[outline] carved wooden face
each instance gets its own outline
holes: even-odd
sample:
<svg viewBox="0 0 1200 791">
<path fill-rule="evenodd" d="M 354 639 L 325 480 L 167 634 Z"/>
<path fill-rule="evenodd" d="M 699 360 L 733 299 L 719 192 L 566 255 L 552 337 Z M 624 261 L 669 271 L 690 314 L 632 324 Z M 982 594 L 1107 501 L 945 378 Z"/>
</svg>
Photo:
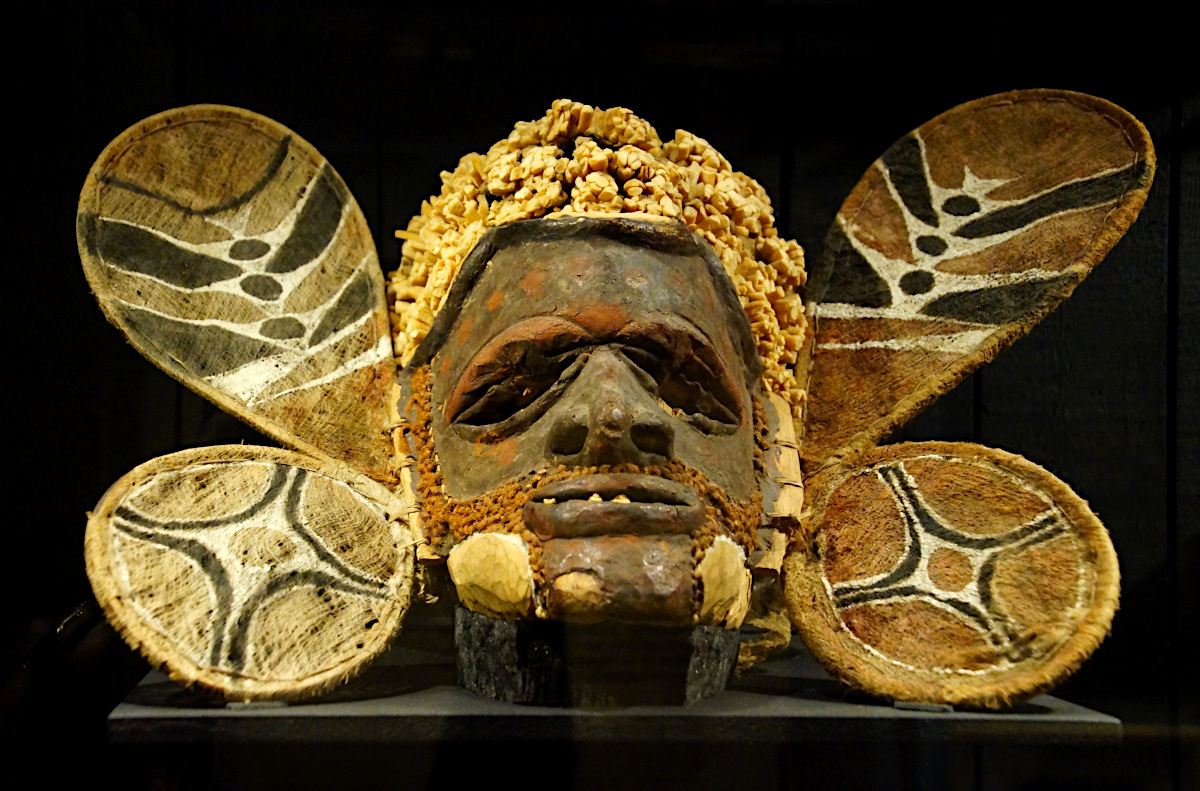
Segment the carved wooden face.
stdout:
<svg viewBox="0 0 1200 791">
<path fill-rule="evenodd" d="M 539 544 L 547 615 L 586 620 L 611 616 L 689 624 L 695 612 L 694 541 L 707 531 L 749 543 L 758 518 L 756 506 L 725 525 L 714 500 L 756 503 L 754 400 L 759 374 L 746 321 L 728 283 L 714 276 L 714 266 L 688 232 L 671 227 L 648 239 L 610 238 L 601 233 L 557 235 L 551 223 L 547 234 L 529 236 L 492 252 L 429 364 L 432 375 L 430 425 L 446 499 L 465 502 L 520 483 L 495 509 L 520 509 L 519 519 Z M 452 524 L 455 534 L 474 527 Z"/>
</svg>

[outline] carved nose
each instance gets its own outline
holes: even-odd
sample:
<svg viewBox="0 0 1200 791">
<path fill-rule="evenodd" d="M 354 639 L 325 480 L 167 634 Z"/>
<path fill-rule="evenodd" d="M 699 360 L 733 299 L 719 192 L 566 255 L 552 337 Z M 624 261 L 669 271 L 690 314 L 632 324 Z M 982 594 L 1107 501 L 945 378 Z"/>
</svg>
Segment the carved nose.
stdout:
<svg viewBox="0 0 1200 791">
<path fill-rule="evenodd" d="M 630 463 L 641 465 L 662 464 L 673 457 L 674 432 L 666 416 L 620 359 L 614 355 L 601 352 L 594 354 L 572 389 L 576 398 L 584 399 L 579 408 L 568 410 L 552 427 L 549 438 L 549 450 L 563 462 L 582 466 Z"/>
</svg>

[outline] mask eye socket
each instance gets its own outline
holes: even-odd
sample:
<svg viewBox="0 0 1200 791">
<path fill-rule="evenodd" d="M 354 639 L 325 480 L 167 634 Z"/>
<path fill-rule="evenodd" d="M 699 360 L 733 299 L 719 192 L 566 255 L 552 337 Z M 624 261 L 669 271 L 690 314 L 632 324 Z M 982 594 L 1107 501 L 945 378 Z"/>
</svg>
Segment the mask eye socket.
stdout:
<svg viewBox="0 0 1200 791">
<path fill-rule="evenodd" d="M 644 343 L 621 345 L 620 352 L 630 364 L 647 391 L 656 396 L 665 410 L 705 434 L 731 434 L 740 428 L 743 422 L 744 408 L 739 390 L 712 347 L 701 339 L 685 333 L 674 333 L 670 344 Z"/>
<path fill-rule="evenodd" d="M 503 436 L 523 430 L 533 423 L 556 401 L 582 368 L 588 357 L 587 347 L 555 352 L 553 348 L 531 342 L 516 342 L 503 347 L 498 354 L 472 364 L 462 378 L 447 422 L 469 440 L 485 435 Z"/>
<path fill-rule="evenodd" d="M 574 327 L 555 322 L 487 346 L 471 361 L 443 408 L 447 425 L 470 442 L 483 437 L 502 438 L 528 429 L 559 400 L 589 360 L 592 351 L 602 346 L 620 356 L 643 387 L 668 413 L 708 435 L 734 434 L 746 421 L 742 393 L 712 345 L 696 329 L 669 323 L 638 323 L 609 341 L 599 343 Z"/>
</svg>

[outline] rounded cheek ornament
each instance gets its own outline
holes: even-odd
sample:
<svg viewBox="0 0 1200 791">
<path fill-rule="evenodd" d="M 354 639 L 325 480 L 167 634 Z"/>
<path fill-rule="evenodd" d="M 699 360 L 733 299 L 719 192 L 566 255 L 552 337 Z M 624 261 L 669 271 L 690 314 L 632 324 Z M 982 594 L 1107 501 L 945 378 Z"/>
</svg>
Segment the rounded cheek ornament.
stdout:
<svg viewBox="0 0 1200 791">
<path fill-rule="evenodd" d="M 1052 474 L 1014 455 L 959 442 L 878 446 L 879 441 L 1022 334 L 1066 297 L 1134 221 L 1153 176 L 1154 153 L 1143 126 L 1111 103 L 1066 91 L 1020 91 L 961 105 L 903 137 L 868 169 L 841 209 L 809 278 L 799 246 L 778 237 L 765 193 L 702 140 L 680 130 L 668 143 L 632 113 L 562 101 L 482 155 L 467 155 L 406 231 L 402 266 L 384 281 L 362 213 L 336 172 L 310 145 L 279 124 L 241 109 L 201 105 L 161 113 L 126 131 L 101 154 L 81 193 L 78 230 L 84 269 L 105 314 L 155 365 L 293 450 L 225 446 L 178 453 L 139 466 L 107 492 L 87 525 L 87 569 L 98 599 L 120 634 L 177 679 L 237 699 L 305 697 L 345 680 L 380 652 L 399 628 L 419 569 L 446 564 L 460 600 L 455 630 L 462 683 L 492 697 L 538 703 L 685 702 L 720 692 L 736 661 L 746 667 L 788 644 L 791 621 L 822 664 L 851 685 L 899 700 L 999 708 L 1049 688 L 1075 669 L 1106 635 L 1118 597 L 1118 569 L 1106 532 L 1082 500 Z M 1062 128 L 1072 129 L 1072 146 L 1050 144 Z M 742 642 L 741 624 L 752 623 L 762 636 Z"/>
</svg>

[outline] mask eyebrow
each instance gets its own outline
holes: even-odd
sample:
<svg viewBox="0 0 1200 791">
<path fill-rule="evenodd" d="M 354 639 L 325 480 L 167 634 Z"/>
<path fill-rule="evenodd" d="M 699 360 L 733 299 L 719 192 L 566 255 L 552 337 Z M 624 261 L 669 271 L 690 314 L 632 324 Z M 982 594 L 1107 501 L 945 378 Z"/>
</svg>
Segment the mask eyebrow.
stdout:
<svg viewBox="0 0 1200 791">
<path fill-rule="evenodd" d="M 719 358 L 718 346 L 708 334 L 695 324 L 681 315 L 664 313 L 655 318 L 643 321 L 631 321 L 612 336 L 612 340 L 637 346 L 637 339 L 649 338 L 665 348 L 674 346 L 668 341 L 661 336 L 671 337 L 684 336 L 703 347 L 711 350 Z M 647 328 L 658 332 L 655 334 L 649 334 L 643 331 Z M 634 335 L 634 329 L 639 331 Z"/>
</svg>

